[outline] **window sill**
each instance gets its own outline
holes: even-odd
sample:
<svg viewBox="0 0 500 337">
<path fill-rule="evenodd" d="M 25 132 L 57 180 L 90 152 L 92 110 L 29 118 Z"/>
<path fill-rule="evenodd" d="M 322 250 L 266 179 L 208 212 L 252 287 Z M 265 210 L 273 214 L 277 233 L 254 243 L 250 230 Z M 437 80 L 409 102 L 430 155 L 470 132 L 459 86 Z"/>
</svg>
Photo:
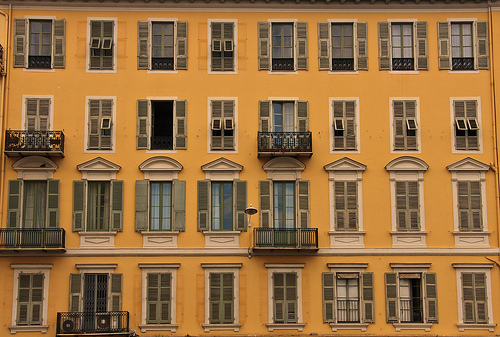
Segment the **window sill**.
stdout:
<svg viewBox="0 0 500 337">
<path fill-rule="evenodd" d="M 237 332 L 238 332 L 240 327 L 241 327 L 241 324 L 237 323 L 233 324 L 202 324 L 203 329 L 204 327 L 205 332 L 208 332 L 217 330 L 221 331 L 222 330 L 231 330 Z"/>
<path fill-rule="evenodd" d="M 432 323 L 393 323 L 394 326 L 398 332 L 402 330 L 424 330 L 429 333 L 431 326 L 432 328 Z"/>
<path fill-rule="evenodd" d="M 239 239 L 240 231 L 204 231 L 203 233 L 205 237 L 205 248 L 239 248 Z"/>
<path fill-rule="evenodd" d="M 328 233 L 330 237 L 330 248 L 336 248 L 340 247 L 344 248 L 364 248 L 363 238 L 366 232 L 364 231 L 329 231 Z"/>
<path fill-rule="evenodd" d="M 391 231 L 390 233 L 392 237 L 392 248 L 426 248 L 426 239 L 427 231 L 409 231 L 405 232 L 397 231 Z"/>
<path fill-rule="evenodd" d="M 460 332 L 462 332 L 466 330 L 487 330 L 490 332 L 494 332 L 494 328 L 496 327 L 496 324 L 492 323 L 493 324 L 472 324 L 458 323 L 457 326 L 458 327 Z"/>
<path fill-rule="evenodd" d="M 149 330 L 150 331 L 165 331 L 176 332 L 177 327 L 178 329 L 178 324 L 139 324 L 139 327 L 143 333 Z"/>
<path fill-rule="evenodd" d="M 491 232 L 487 231 L 473 231 L 469 232 L 461 231 L 454 231 L 453 234 L 455 237 L 455 247 L 460 248 L 484 248 L 489 247 L 489 242 L 488 238 Z"/>
<path fill-rule="evenodd" d="M 116 231 L 108 232 L 82 232 L 77 232 L 80 236 L 80 247 L 78 248 L 94 249 L 115 248 L 114 243 L 114 238 L 117 233 Z"/>
<path fill-rule="evenodd" d="M 367 326 L 368 328 L 368 323 L 330 323 L 333 332 L 337 332 L 337 330 L 360 330 L 365 333 Z"/>
<path fill-rule="evenodd" d="M 391 70 L 390 69 L 389 74 L 406 74 L 417 75 L 419 74 L 419 70 Z"/>
<path fill-rule="evenodd" d="M 11 334 L 14 334 L 18 332 L 40 332 L 44 334 L 46 333 L 49 326 L 47 325 L 28 325 L 24 326 L 11 326 L 7 327 L 10 329 Z"/>
<path fill-rule="evenodd" d="M 448 70 L 448 73 L 451 74 L 474 74 L 479 73 L 479 70 Z"/>
<path fill-rule="evenodd" d="M 177 231 L 141 231 L 141 235 L 143 236 L 143 248 L 177 248 L 177 237 L 180 233 Z"/>
<path fill-rule="evenodd" d="M 267 323 L 266 325 L 269 331 L 271 332 L 275 330 L 296 330 L 300 332 L 302 332 L 305 325 L 305 323 Z"/>
</svg>

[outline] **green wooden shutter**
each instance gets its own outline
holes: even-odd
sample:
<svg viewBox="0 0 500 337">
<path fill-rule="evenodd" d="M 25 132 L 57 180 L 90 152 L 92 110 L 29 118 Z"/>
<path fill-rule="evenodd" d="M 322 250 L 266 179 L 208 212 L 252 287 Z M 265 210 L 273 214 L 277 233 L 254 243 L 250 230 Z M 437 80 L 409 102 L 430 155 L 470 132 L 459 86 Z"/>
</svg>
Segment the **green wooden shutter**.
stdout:
<svg viewBox="0 0 500 337">
<path fill-rule="evenodd" d="M 112 180 L 111 183 L 111 230 L 118 231 L 123 231 L 123 195 L 124 181 Z"/>
<path fill-rule="evenodd" d="M 318 25 L 318 67 L 320 71 L 325 70 L 331 70 L 331 54 L 330 49 L 331 51 L 330 38 L 330 30 L 331 24 L 328 22 L 319 22 Z"/>
<path fill-rule="evenodd" d="M 259 43 L 258 52 L 258 70 L 270 70 L 270 64 L 271 66 L 270 57 L 270 22 L 258 22 L 258 45 Z"/>
<path fill-rule="evenodd" d="M 26 63 L 25 64 L 26 56 L 25 58 L 26 50 L 26 38 L 28 19 L 14 19 L 14 40 L 13 63 L 13 67 L 25 67 Z"/>
<path fill-rule="evenodd" d="M 397 273 L 385 273 L 386 300 L 386 316 L 387 322 L 398 322 L 398 311 L 399 313 L 398 304 L 397 278 Z"/>
<path fill-rule="evenodd" d="M 70 290 L 69 307 L 68 311 L 71 312 L 77 312 L 81 311 L 82 285 L 82 280 L 83 274 L 79 274 L 71 273 L 70 276 L 70 284 L 69 288 Z"/>
<path fill-rule="evenodd" d="M 273 227 L 272 222 L 272 181 L 268 180 L 259 181 L 259 197 L 260 219 L 260 227 L 265 228 Z"/>
<path fill-rule="evenodd" d="M 173 188 L 173 203 L 172 207 L 173 211 L 173 231 L 185 231 L 185 223 L 186 201 L 186 181 L 175 180 L 172 182 Z"/>
<path fill-rule="evenodd" d="M 357 146 L 356 141 L 356 115 L 355 117 L 356 109 L 356 101 L 345 101 L 345 123 L 344 130 L 345 146 L 345 150 L 356 150 Z"/>
<path fill-rule="evenodd" d="M 274 323 L 297 323 L 297 307 L 298 303 L 297 292 L 297 273 L 273 273 L 273 293 L 274 315 Z"/>
<path fill-rule="evenodd" d="M 415 25 L 416 25 L 416 45 L 417 63 L 416 70 L 428 70 L 428 45 L 427 26 L 427 22 L 423 21 L 417 21 Z"/>
<path fill-rule="evenodd" d="M 175 117 L 176 121 L 175 140 L 175 149 L 187 149 L 187 104 L 186 100 L 175 100 Z"/>
<path fill-rule="evenodd" d="M 135 186 L 135 231 L 147 231 L 149 227 L 148 214 L 148 210 L 149 192 L 148 194 L 149 181 L 145 180 L 137 180 Z"/>
<path fill-rule="evenodd" d="M 457 184 L 458 203 L 459 223 L 459 231 L 469 231 L 469 203 L 470 205 L 469 198 L 469 181 L 458 181 Z"/>
<path fill-rule="evenodd" d="M 82 180 L 78 181 L 73 181 L 73 231 L 85 231 L 85 219 L 86 191 L 86 181 Z"/>
<path fill-rule="evenodd" d="M 112 311 L 121 311 L 122 301 L 122 274 L 120 273 L 111 273 L 110 276 L 110 302 L 108 306 L 111 310 Z"/>
<path fill-rule="evenodd" d="M 425 288 L 426 314 L 426 322 L 431 323 L 429 322 L 438 323 L 438 316 L 437 293 L 437 286 L 436 273 L 424 273 L 425 277 L 424 282 L 425 280 Z"/>
<path fill-rule="evenodd" d="M 367 22 L 358 22 L 353 24 L 356 26 L 356 37 L 358 46 L 357 51 L 357 70 L 368 70 L 368 49 Z"/>
<path fill-rule="evenodd" d="M 272 128 L 270 114 L 270 103 L 272 103 L 268 100 L 264 100 L 266 101 L 259 101 L 259 130 L 262 132 L 270 132 Z"/>
<path fill-rule="evenodd" d="M 419 230 L 420 226 L 419 225 L 420 221 L 419 216 L 419 194 L 418 181 L 396 181 L 396 212 L 397 230 L 402 231 Z"/>
<path fill-rule="evenodd" d="M 439 67 L 440 70 L 450 70 L 451 68 L 450 40 L 450 27 L 449 22 L 438 22 L 438 45 Z"/>
<path fill-rule="evenodd" d="M 48 131 L 50 128 L 50 108 L 51 100 L 48 98 L 27 98 L 25 102 L 26 110 L 26 117 L 25 126 L 26 130 L 31 131 Z"/>
<path fill-rule="evenodd" d="M 146 299 L 147 303 L 146 324 L 171 324 L 171 273 L 148 273 L 147 276 L 147 297 Z"/>
<path fill-rule="evenodd" d="M 486 273 L 474 273 L 474 291 L 475 303 L 476 323 L 481 324 L 488 323 L 489 319 L 488 318 L 488 309 L 487 311 L 488 306 L 486 284 Z"/>
<path fill-rule="evenodd" d="M 9 180 L 8 189 L 7 222 L 7 228 L 20 228 L 20 219 L 21 209 L 20 211 L 21 203 L 21 180 Z"/>
<path fill-rule="evenodd" d="M 371 272 L 366 272 L 359 274 L 361 275 L 362 293 L 361 293 L 363 321 L 365 323 L 374 323 L 375 318 L 374 305 L 374 294 L 373 273 Z"/>
<path fill-rule="evenodd" d="M 309 212 L 310 206 L 309 208 L 310 203 L 309 198 L 309 180 L 300 180 L 297 182 L 298 208 L 297 206 L 298 211 L 298 215 L 297 219 L 298 219 L 297 227 L 302 228 L 309 228 Z"/>
<path fill-rule="evenodd" d="M 297 118 L 298 132 L 307 132 L 309 131 L 308 126 L 308 101 L 298 101 L 297 104 Z"/>
<path fill-rule="evenodd" d="M 150 60 L 148 43 L 149 39 L 149 21 L 138 21 L 138 45 L 137 49 L 138 61 L 138 69 L 149 69 L 149 60 Z"/>
<path fill-rule="evenodd" d="M 148 136 L 150 127 L 150 123 L 148 113 L 148 100 L 137 100 L 137 149 L 148 149 L 148 142 L 149 138 Z"/>
<path fill-rule="evenodd" d="M 54 68 L 65 68 L 65 19 L 59 19 L 54 21 L 54 26 L 53 49 L 53 64 Z"/>
<path fill-rule="evenodd" d="M 44 274 L 20 274 L 18 278 L 18 285 L 17 312 L 16 325 L 40 325 L 42 322 L 43 312 L 42 308 L 43 304 L 43 298 Z"/>
<path fill-rule="evenodd" d="M 234 125 L 235 121 L 234 117 L 235 101 L 233 100 L 227 100 L 223 102 L 223 116 L 222 125 L 225 131 L 231 130 L 229 126 L 231 123 L 233 131 L 231 135 L 224 135 L 222 145 L 224 150 L 234 150 L 235 146 L 234 142 L 234 138 L 235 129 Z"/>
<path fill-rule="evenodd" d="M 234 228 L 238 231 L 247 231 L 247 214 L 246 216 L 245 211 L 247 204 L 247 181 L 236 180 L 234 184 L 235 188 L 235 224 Z"/>
<path fill-rule="evenodd" d="M 223 66 L 222 61 L 223 57 L 219 56 L 215 57 L 212 51 L 216 50 L 220 50 L 222 55 L 224 49 L 223 42 L 223 38 L 222 34 L 224 23 L 220 22 L 213 22 L 210 24 L 211 34 L 210 48 L 209 52 L 211 56 L 211 71 L 223 71 Z"/>
<path fill-rule="evenodd" d="M 488 21 L 478 21 L 474 24 L 476 24 L 476 54 L 477 62 L 476 60 L 477 69 L 489 69 L 489 64 L 488 31 Z"/>
<path fill-rule="evenodd" d="M 209 278 L 209 320 L 210 324 L 232 324 L 234 321 L 234 273 L 210 273 Z"/>
<path fill-rule="evenodd" d="M 481 190 L 481 181 L 469 181 L 470 195 L 470 210 L 469 219 L 470 229 L 476 231 L 480 231 L 483 229 L 482 222 L 482 213 Z"/>
<path fill-rule="evenodd" d="M 47 205 L 46 228 L 59 228 L 59 201 L 60 200 L 59 193 L 60 187 L 59 189 L 60 184 L 60 180 L 54 180 L 48 179 L 48 186 L 47 190 L 48 194 L 47 199 Z"/>
<path fill-rule="evenodd" d="M 323 287 L 323 322 L 326 323 L 332 322 L 336 322 L 335 313 L 335 273 L 322 273 Z"/>
<path fill-rule="evenodd" d="M 390 50 L 391 46 L 390 39 L 391 38 L 390 31 L 390 23 L 386 22 L 378 22 L 379 44 L 379 70 L 391 70 L 391 65 Z"/>
<path fill-rule="evenodd" d="M 405 130 L 406 128 L 404 114 L 404 101 L 393 101 L 393 112 L 394 134 L 394 150 L 405 150 Z"/>
<path fill-rule="evenodd" d="M 176 21 L 177 34 L 176 39 L 177 44 L 176 55 L 176 70 L 187 70 L 188 46 L 188 21 Z"/>
<path fill-rule="evenodd" d="M 308 70 L 308 35 L 307 22 L 296 22 L 297 42 L 297 70 Z"/>
<path fill-rule="evenodd" d="M 211 150 L 223 150 L 223 136 L 224 132 L 223 130 L 224 126 L 223 119 L 223 100 L 213 100 L 210 102 L 211 108 L 211 126 L 210 124 L 211 130 L 211 139 L 210 143 L 211 147 Z M 217 123 L 220 131 L 220 135 L 214 136 L 214 128 L 217 129 Z"/>
<path fill-rule="evenodd" d="M 210 184 L 210 180 L 202 180 L 198 181 L 198 185 L 197 189 L 198 195 L 198 203 L 197 201 L 198 209 L 198 222 L 197 231 L 208 231 L 210 227 Z"/>
</svg>

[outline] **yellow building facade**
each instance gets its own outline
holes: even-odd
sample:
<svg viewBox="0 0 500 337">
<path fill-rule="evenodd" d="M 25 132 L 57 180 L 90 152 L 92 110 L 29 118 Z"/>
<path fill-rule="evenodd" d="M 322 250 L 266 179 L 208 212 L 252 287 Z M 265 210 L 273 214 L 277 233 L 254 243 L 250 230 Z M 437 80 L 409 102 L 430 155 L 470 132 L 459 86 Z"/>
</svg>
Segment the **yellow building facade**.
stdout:
<svg viewBox="0 0 500 337">
<path fill-rule="evenodd" d="M 0 42 L 3 47 L 0 271 L 1 334 L 66 336 L 269 335 L 456 335 L 491 336 L 499 334 L 499 220 L 497 90 L 500 12 L 495 1 L 339 1 L 178 1 L 3 1 Z"/>
</svg>

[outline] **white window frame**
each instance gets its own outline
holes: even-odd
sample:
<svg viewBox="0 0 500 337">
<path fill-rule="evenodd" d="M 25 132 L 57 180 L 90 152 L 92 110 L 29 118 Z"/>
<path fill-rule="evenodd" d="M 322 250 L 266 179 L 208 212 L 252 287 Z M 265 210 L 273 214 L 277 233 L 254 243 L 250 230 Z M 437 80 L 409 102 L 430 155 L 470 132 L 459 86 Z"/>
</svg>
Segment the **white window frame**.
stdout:
<svg viewBox="0 0 500 337">
<path fill-rule="evenodd" d="M 167 73 L 174 74 L 178 73 L 177 64 L 177 56 L 176 52 L 177 46 L 177 24 L 178 18 L 147 18 L 148 26 L 148 50 L 149 54 L 148 65 L 147 73 Z M 170 23 L 170 22 L 174 24 L 174 70 L 151 70 L 152 54 L 152 27 L 153 23 Z"/>
<path fill-rule="evenodd" d="M 148 143 L 148 147 L 146 151 L 147 154 L 168 154 L 177 153 L 176 144 L 176 135 L 175 131 L 177 128 L 177 121 L 175 117 L 176 101 L 178 100 L 178 96 L 153 96 L 149 97 L 145 97 L 148 102 L 147 112 L 148 116 L 147 135 Z M 173 150 L 151 150 L 151 142 L 152 104 L 153 101 L 173 101 L 173 119 L 172 124 L 173 136 Z M 152 71 L 154 74 L 160 71 Z M 172 71 L 163 71 L 168 72 L 172 73 Z"/>
<path fill-rule="evenodd" d="M 44 335 L 49 327 L 47 320 L 49 293 L 49 273 L 52 268 L 53 264 L 11 264 L 10 266 L 14 271 L 13 293 L 12 308 L 12 316 L 11 325 L 8 327 L 12 335 L 18 332 L 42 332 Z M 24 273 L 35 274 L 43 274 L 44 277 L 43 282 L 42 315 L 42 325 L 16 325 L 18 303 L 19 287 L 19 275 Z"/>
<path fill-rule="evenodd" d="M 302 270 L 305 266 L 305 263 L 283 264 L 266 263 L 264 264 L 268 271 L 268 323 L 265 324 L 270 332 L 277 330 L 295 330 L 302 332 L 306 323 L 303 322 L 302 307 Z M 297 277 L 297 287 L 296 291 L 297 295 L 297 323 L 274 323 L 274 319 L 273 315 L 274 309 L 273 293 L 274 289 L 273 277 L 273 273 L 296 273 Z"/>
<path fill-rule="evenodd" d="M 24 17 L 27 21 L 26 33 L 25 44 L 25 67 L 23 67 L 23 71 L 32 72 L 55 72 L 54 63 L 54 54 L 53 50 L 54 46 L 54 21 L 57 19 L 56 16 L 36 16 L 26 15 Z M 32 20 L 48 20 L 52 21 L 51 26 L 52 26 L 51 37 L 52 38 L 51 45 L 52 50 L 51 51 L 51 67 L 46 69 L 40 68 L 29 68 L 28 65 L 29 50 L 30 44 L 30 33 L 29 22 Z M 34 96 L 37 97 L 43 97 L 41 96 Z"/>
<path fill-rule="evenodd" d="M 468 74 L 479 73 L 479 69 L 477 69 L 477 63 L 478 59 L 477 54 L 477 21 L 481 21 L 476 18 L 448 18 L 447 20 L 450 31 L 449 57 L 450 63 L 450 68 L 447 73 L 462 74 Z M 473 70 L 452 70 L 452 59 L 451 34 L 451 23 L 472 23 L 472 40 L 473 38 L 472 44 L 473 48 L 474 68 Z"/>
<path fill-rule="evenodd" d="M 48 131 L 52 131 L 53 129 L 54 107 L 54 95 L 23 95 L 22 98 L 22 108 L 23 114 L 22 112 L 21 130 L 28 130 L 27 121 L 27 107 L 26 100 L 29 99 L 48 99 L 50 100 L 49 111 L 49 120 Z"/>
<path fill-rule="evenodd" d="M 238 332 L 241 326 L 239 322 L 239 270 L 242 266 L 242 263 L 202 263 L 201 265 L 205 272 L 204 274 L 205 286 L 205 307 L 204 305 L 205 310 L 204 323 L 202 326 L 205 332 L 216 331 L 231 331 Z M 234 322 L 231 324 L 209 324 L 210 306 L 210 280 L 209 278 L 211 273 L 231 273 L 234 275 L 233 282 L 233 289 L 234 301 L 233 306 L 234 314 L 233 312 Z"/>
<path fill-rule="evenodd" d="M 270 24 L 269 29 L 269 50 L 270 70 L 268 70 L 268 74 L 281 74 L 279 75 L 288 74 L 298 74 L 300 71 L 296 69 L 298 60 L 297 55 L 298 44 L 297 43 L 297 29 L 296 25 L 299 21 L 295 18 L 296 19 L 267 19 Z M 293 25 L 293 31 L 294 45 L 293 50 L 294 66 L 295 70 L 283 71 L 277 71 L 272 69 L 272 46 L 273 48 L 272 41 L 272 27 L 273 23 L 289 23 Z"/>
<path fill-rule="evenodd" d="M 117 111 L 116 102 L 117 101 L 116 96 L 85 96 L 85 116 L 84 139 L 84 153 L 115 153 L 116 149 L 116 109 Z M 89 125 L 89 100 L 112 100 L 112 105 L 111 128 L 111 150 L 88 150 Z"/>
<path fill-rule="evenodd" d="M 469 154 L 482 154 L 483 152 L 482 130 L 482 126 L 481 107 L 481 97 L 475 96 L 477 97 L 450 97 L 450 105 L 451 137 L 452 153 Z M 456 149 L 456 134 L 454 106 L 454 101 L 466 101 L 468 100 L 475 100 L 477 105 L 477 110 L 476 112 L 477 116 L 478 132 L 478 136 L 479 150 L 460 150 Z M 453 71 L 454 74 L 458 71 Z M 472 71 L 466 71 L 469 73 Z"/>
<path fill-rule="evenodd" d="M 460 332 L 468 330 L 486 330 L 490 332 L 493 332 L 496 326 L 493 316 L 493 305 L 491 281 L 491 270 L 493 267 L 493 263 L 455 263 L 452 264 L 456 271 L 458 311 L 458 321 L 457 326 Z M 463 318 L 463 306 L 461 277 L 462 273 L 484 273 L 486 276 L 486 288 L 488 304 L 488 324 L 472 324 L 464 323 Z"/>
<path fill-rule="evenodd" d="M 411 19 L 389 19 L 386 21 L 390 24 L 394 23 L 395 24 L 400 24 L 398 23 L 405 24 L 412 23 L 413 51 L 414 66 L 414 70 L 392 70 L 392 62 L 393 58 L 392 53 L 392 33 L 391 24 L 389 27 L 389 42 L 390 40 L 389 49 L 389 53 L 390 67 L 389 74 L 419 74 L 419 70 L 417 70 L 417 56 L 418 50 L 416 34 L 416 24 L 418 21 L 418 19 L 409 18 Z"/>
<path fill-rule="evenodd" d="M 225 153 L 238 154 L 238 97 L 208 97 L 207 100 L 207 153 L 218 153 L 222 154 Z M 233 140 L 234 150 L 211 150 L 212 128 L 211 129 L 212 119 L 212 110 L 211 105 L 212 101 L 234 101 L 233 130 Z M 221 131 L 225 128 L 224 122 L 224 118 L 221 118 Z M 216 73 L 227 73 L 225 72 L 213 72 Z M 218 19 L 217 22 L 221 22 Z"/>
<path fill-rule="evenodd" d="M 207 22 L 207 74 L 238 74 L 238 19 L 208 19 Z M 212 39 L 211 34 L 211 23 L 217 23 L 219 22 L 223 23 L 228 22 L 234 22 L 233 41 L 233 53 L 234 71 L 212 71 L 211 68 L 212 59 L 211 54 L 211 43 Z"/>
<path fill-rule="evenodd" d="M 353 51 L 354 65 L 354 69 L 349 71 L 333 71 L 331 64 L 329 68 L 328 73 L 334 75 L 355 74 L 359 74 L 358 63 L 358 59 L 357 55 L 359 46 L 357 40 L 357 25 L 358 19 L 327 19 L 329 30 L 328 34 L 329 44 L 329 54 L 331 54 L 331 50 L 333 45 L 332 40 L 332 24 L 338 24 L 347 23 L 345 24 L 351 23 L 353 26 Z M 357 114 L 356 118 L 359 115 Z M 332 123 L 329 124 L 332 125 Z"/>
<path fill-rule="evenodd" d="M 330 154 L 353 154 L 361 152 L 360 131 L 360 116 L 359 97 L 329 97 L 329 126 L 330 148 Z M 333 103 L 336 101 L 355 101 L 355 126 L 356 150 L 335 150 L 333 145 L 334 141 L 334 130 Z M 332 72 L 336 74 L 339 74 L 339 72 Z M 345 124 L 344 127 L 344 132 L 346 132 L 345 129 Z M 352 71 L 348 73 L 353 73 Z"/>
<path fill-rule="evenodd" d="M 420 101 L 419 97 L 389 97 L 390 122 L 390 153 L 399 154 L 403 153 L 420 154 L 422 150 L 421 136 L 422 130 L 420 119 Z M 417 126 L 416 132 L 417 144 L 417 150 L 394 150 L 395 143 L 395 139 L 394 113 L 394 101 L 415 101 L 415 118 Z M 408 71 L 400 71 L 403 73 L 408 73 Z"/>
<path fill-rule="evenodd" d="M 87 17 L 86 48 L 86 73 L 116 73 L 117 71 L 117 28 L 118 19 L 115 17 Z M 114 21 L 113 28 L 114 28 L 113 35 L 113 41 L 112 45 L 113 55 L 113 69 L 105 69 L 101 70 L 97 69 L 90 69 L 90 33 L 91 35 L 90 29 L 92 21 Z"/>
</svg>

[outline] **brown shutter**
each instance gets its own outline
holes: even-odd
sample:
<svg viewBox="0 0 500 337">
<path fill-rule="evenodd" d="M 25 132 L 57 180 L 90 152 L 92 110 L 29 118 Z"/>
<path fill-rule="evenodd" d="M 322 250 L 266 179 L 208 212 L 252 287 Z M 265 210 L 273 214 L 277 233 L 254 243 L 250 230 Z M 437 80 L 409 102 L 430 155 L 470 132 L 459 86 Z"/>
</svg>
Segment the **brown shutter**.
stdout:
<svg viewBox="0 0 500 337">
<path fill-rule="evenodd" d="M 449 22 L 438 22 L 438 40 L 439 70 L 450 70 L 451 68 L 450 42 L 450 29 Z"/>
<path fill-rule="evenodd" d="M 7 204 L 8 202 L 7 209 L 8 214 L 7 217 L 7 228 L 16 228 L 20 227 L 21 197 L 21 189 L 22 187 L 21 180 L 9 180 L 8 185 L 8 199 Z"/>
<path fill-rule="evenodd" d="M 120 273 L 114 273 L 110 274 L 110 302 L 108 308 L 110 308 L 112 312 L 113 311 L 121 311 L 122 301 L 122 274 Z"/>
<path fill-rule="evenodd" d="M 310 203 L 309 188 L 309 180 L 299 180 L 297 184 L 298 205 L 297 210 L 298 208 L 297 228 L 309 228 L 309 214 L 310 206 L 309 208 Z"/>
<path fill-rule="evenodd" d="M 68 312 L 77 312 L 81 311 L 80 306 L 81 308 L 82 286 L 82 275 L 84 274 L 79 274 L 71 273 L 70 276 L 70 283 L 69 290 L 70 288 L 69 308 Z"/>
<path fill-rule="evenodd" d="M 258 22 L 258 55 L 259 56 L 258 61 L 259 62 L 258 67 L 259 70 L 270 70 L 270 36 L 269 38 L 270 32 L 270 22 Z"/>
<path fill-rule="evenodd" d="M 137 100 L 137 144 L 136 142 L 137 149 L 148 149 L 148 141 L 149 137 L 148 137 L 150 125 L 148 114 L 148 100 Z"/>
<path fill-rule="evenodd" d="M 375 319 L 374 304 L 374 291 L 373 272 L 366 272 L 361 274 L 361 278 L 362 290 L 361 297 L 362 305 L 363 323 L 374 323 Z"/>
<path fill-rule="evenodd" d="M 386 316 L 387 322 L 398 322 L 398 303 L 397 280 L 397 273 L 385 273 L 386 298 Z"/>
<path fill-rule="evenodd" d="M 177 37 L 176 41 L 177 45 L 176 52 L 176 69 L 181 70 L 187 70 L 188 46 L 188 25 L 187 21 L 176 21 L 177 27 Z"/>
<path fill-rule="evenodd" d="M 308 70 L 308 38 L 307 40 L 308 35 L 307 22 L 296 22 L 297 34 L 297 41 L 296 39 L 297 47 L 297 70 Z"/>
<path fill-rule="evenodd" d="M 54 26 L 53 49 L 53 68 L 65 68 L 65 19 L 60 19 L 58 20 L 54 20 Z"/>
<path fill-rule="evenodd" d="M 391 70 L 390 47 L 391 46 L 390 39 L 391 38 L 390 31 L 390 24 L 387 22 L 378 22 L 379 44 L 379 70 Z"/>
<path fill-rule="evenodd" d="M 489 69 L 489 51 L 488 42 L 489 44 L 488 37 L 488 21 L 476 21 L 476 45 L 477 69 Z"/>
<path fill-rule="evenodd" d="M 144 231 L 148 230 L 149 221 L 148 220 L 148 208 L 149 192 L 148 194 L 149 181 L 145 180 L 137 180 L 135 186 L 135 231 Z"/>
<path fill-rule="evenodd" d="M 368 70 L 368 49 L 367 22 L 358 22 L 354 24 L 356 27 L 357 49 L 357 70 Z"/>
<path fill-rule="evenodd" d="M 323 287 L 323 323 L 335 322 L 335 273 L 322 273 Z"/>
<path fill-rule="evenodd" d="M 175 149 L 187 149 L 187 100 L 175 100 L 175 117 L 176 121 L 175 140 Z"/>
<path fill-rule="evenodd" d="M 111 229 L 114 231 L 123 231 L 123 199 L 124 191 L 123 192 L 124 185 L 124 181 L 112 180 L 111 183 Z"/>
<path fill-rule="evenodd" d="M 268 180 L 259 181 L 259 197 L 260 219 L 260 227 L 265 228 L 273 227 L 272 220 L 272 181 Z"/>
<path fill-rule="evenodd" d="M 416 47 L 417 61 L 417 65 L 416 70 L 428 70 L 428 45 L 427 26 L 427 22 L 422 21 L 418 21 L 416 24 Z"/>
<path fill-rule="evenodd" d="M 13 67 L 25 67 L 26 42 L 26 38 L 28 19 L 14 19 L 14 36 Z"/>
<path fill-rule="evenodd" d="M 331 26 L 329 22 L 319 22 L 318 25 L 318 64 L 319 70 L 331 70 L 331 59 L 330 52 L 331 48 L 330 43 L 330 28 Z"/>
<path fill-rule="evenodd" d="M 430 322 L 434 323 L 438 323 L 438 316 L 437 293 L 437 286 L 436 273 L 425 273 L 425 286 L 426 312 L 426 320 L 429 324 Z"/>
<path fill-rule="evenodd" d="M 186 194 L 186 181 L 175 180 L 172 182 L 173 188 L 173 203 L 172 207 L 173 211 L 173 231 L 185 231 Z"/>
<path fill-rule="evenodd" d="M 210 188 L 210 180 L 202 180 L 198 182 L 197 192 L 198 200 L 197 204 L 198 212 L 198 222 L 197 231 L 208 231 L 210 228 L 210 195 L 211 197 Z"/>
<path fill-rule="evenodd" d="M 238 231 L 247 231 L 247 214 L 246 216 L 245 211 L 247 204 L 247 182 L 238 180 L 234 182 L 235 190 L 235 224 L 234 228 Z"/>
<path fill-rule="evenodd" d="M 138 45 L 137 49 L 138 61 L 138 69 L 149 69 L 149 58 L 150 60 L 148 43 L 149 39 L 149 21 L 138 21 Z"/>
</svg>

